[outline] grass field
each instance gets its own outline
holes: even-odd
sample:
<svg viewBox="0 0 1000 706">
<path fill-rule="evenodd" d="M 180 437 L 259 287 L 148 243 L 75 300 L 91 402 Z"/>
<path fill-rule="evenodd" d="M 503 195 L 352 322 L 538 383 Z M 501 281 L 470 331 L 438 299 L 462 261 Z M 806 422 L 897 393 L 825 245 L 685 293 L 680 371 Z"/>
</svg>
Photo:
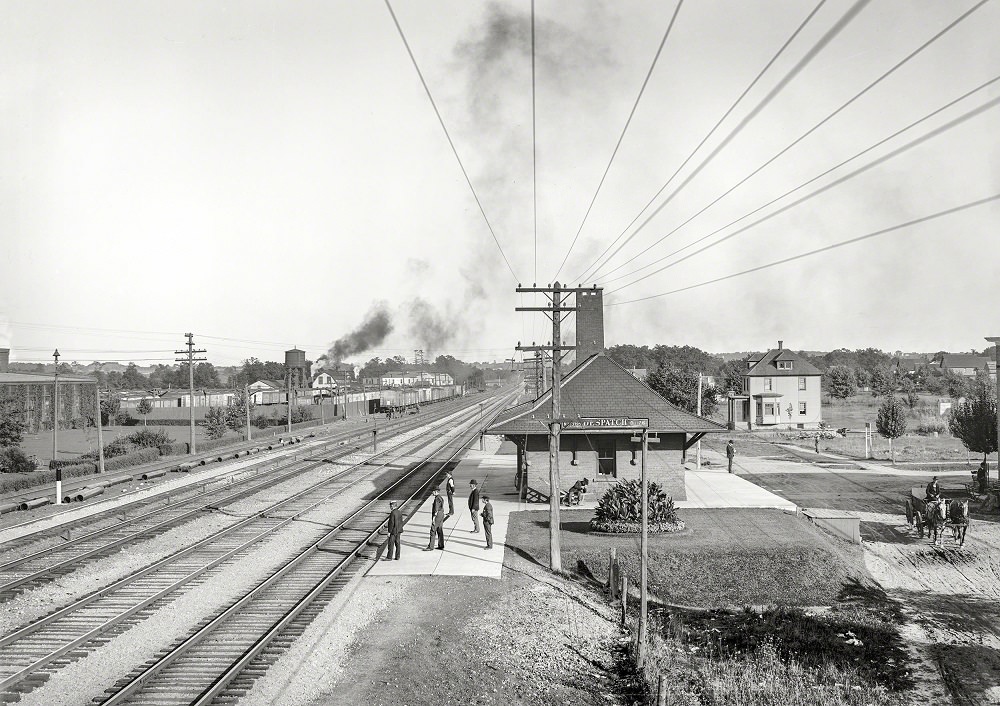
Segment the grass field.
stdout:
<svg viewBox="0 0 1000 706">
<path fill-rule="evenodd" d="M 831 605 L 850 582 L 868 580 L 860 548 L 829 537 L 801 518 L 773 509 L 729 509 L 725 510 L 683 510 L 679 514 L 688 527 L 684 533 L 651 535 L 649 546 L 650 561 L 649 584 L 651 593 L 663 602 L 702 607 L 761 605 Z M 599 582 L 607 581 L 609 548 L 616 546 L 620 563 L 630 577 L 638 577 L 638 536 L 605 536 L 589 534 L 590 510 L 575 510 L 562 513 L 562 566 L 593 576 Z M 512 514 L 507 544 L 544 566 L 548 565 L 548 517 L 545 511 Z"/>
</svg>

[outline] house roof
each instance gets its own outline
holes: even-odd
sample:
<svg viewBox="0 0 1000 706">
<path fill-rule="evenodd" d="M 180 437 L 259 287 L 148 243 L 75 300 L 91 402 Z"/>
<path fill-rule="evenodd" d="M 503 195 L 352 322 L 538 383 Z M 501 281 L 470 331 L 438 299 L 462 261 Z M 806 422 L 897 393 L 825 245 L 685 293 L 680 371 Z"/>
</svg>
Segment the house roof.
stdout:
<svg viewBox="0 0 1000 706">
<path fill-rule="evenodd" d="M 987 367 L 988 359 L 982 356 L 967 354 L 944 354 L 942 357 L 942 367 L 947 368 L 971 368 L 982 369 Z"/>
<path fill-rule="evenodd" d="M 821 371 L 799 355 L 788 349 L 771 349 L 762 356 L 743 374 L 750 377 L 804 376 L 822 376 Z M 779 369 L 776 364 L 777 360 L 792 361 L 792 369 Z"/>
<path fill-rule="evenodd" d="M 590 356 L 566 376 L 560 385 L 563 416 L 569 418 L 617 418 L 648 419 L 649 431 L 672 433 L 725 432 L 727 427 L 683 410 L 668 402 L 647 385 L 605 354 L 601 353 Z M 546 420 L 550 414 L 551 388 L 537 398 L 509 409 L 499 416 L 487 432 L 494 434 L 548 434 Z M 566 433 L 584 433 L 585 430 L 566 429 Z"/>
</svg>

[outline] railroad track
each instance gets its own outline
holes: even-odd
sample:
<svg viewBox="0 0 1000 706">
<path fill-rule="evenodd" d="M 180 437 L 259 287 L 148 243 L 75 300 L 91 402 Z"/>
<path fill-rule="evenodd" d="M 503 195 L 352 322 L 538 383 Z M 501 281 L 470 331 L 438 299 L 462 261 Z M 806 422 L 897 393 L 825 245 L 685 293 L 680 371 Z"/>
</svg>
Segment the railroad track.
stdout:
<svg viewBox="0 0 1000 706">
<path fill-rule="evenodd" d="M 0 603 L 9 600 L 18 594 L 76 570 L 88 562 L 107 555 L 132 542 L 153 537 L 191 520 L 207 512 L 219 509 L 316 468 L 323 463 L 340 459 L 358 451 L 360 446 L 344 446 L 345 440 L 356 438 L 357 434 L 348 434 L 322 441 L 307 450 L 308 459 L 291 461 L 273 468 L 264 468 L 268 464 L 281 462 L 271 459 L 236 473 L 242 479 L 225 485 L 223 480 L 215 481 L 218 487 L 188 494 L 180 493 L 168 496 L 165 505 L 157 498 L 140 502 L 124 511 L 133 513 L 132 517 L 122 517 L 123 509 L 119 508 L 102 515 L 123 519 L 110 526 L 99 528 L 55 546 L 45 548 L 0 564 Z M 427 424 L 428 418 L 418 420 L 405 420 L 391 429 L 386 441 Z M 455 412 L 454 408 L 435 416 L 434 420 Z M 79 523 L 92 525 L 95 519 L 92 515 Z M 73 529 L 71 524 L 60 528 L 61 534 Z"/>
<path fill-rule="evenodd" d="M 192 704 L 231 703 L 251 688 L 253 683 L 294 639 L 299 636 L 322 609 L 352 578 L 357 556 L 377 536 L 386 519 L 390 494 L 411 516 L 422 503 L 441 470 L 452 465 L 476 436 L 459 430 L 459 442 L 445 460 L 426 459 L 352 513 L 271 576 L 202 624 L 192 633 L 116 684 L 108 696 L 93 699 L 104 706 L 119 706 L 123 704 Z"/>
<path fill-rule="evenodd" d="M 326 502 L 391 465 L 392 461 L 406 456 L 427 442 L 419 439 L 414 443 L 406 442 L 391 452 L 385 451 L 379 455 L 393 457 L 379 466 L 371 467 L 368 458 L 339 472 L 322 482 L 275 503 L 265 511 L 254 514 L 190 546 L 100 590 L 0 638 L 0 701 L 15 699 L 17 693 L 30 691 L 46 681 L 50 675 L 69 662 L 86 655 L 88 651 L 130 628 L 180 591 L 208 578 L 210 574 Z M 298 553 L 307 552 L 329 533 L 329 527 L 304 523 Z M 476 422 L 478 410 L 466 409 L 455 414 L 468 417 L 460 427 L 464 430 Z M 437 425 L 450 429 L 445 434 L 453 434 L 455 424 L 447 418 Z M 367 466 L 361 474 L 353 472 Z"/>
</svg>

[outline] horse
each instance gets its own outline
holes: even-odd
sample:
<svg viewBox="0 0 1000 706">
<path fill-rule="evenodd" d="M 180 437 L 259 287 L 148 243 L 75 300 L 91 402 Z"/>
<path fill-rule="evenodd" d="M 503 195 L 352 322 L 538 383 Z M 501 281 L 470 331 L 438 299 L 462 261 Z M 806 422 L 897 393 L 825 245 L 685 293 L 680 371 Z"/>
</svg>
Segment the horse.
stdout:
<svg viewBox="0 0 1000 706">
<path fill-rule="evenodd" d="M 954 540 L 958 542 L 960 547 L 964 546 L 965 536 L 970 523 L 969 513 L 968 511 L 969 501 L 967 500 L 953 500 L 949 505 L 948 512 L 950 520 L 949 525 L 952 531 Z"/>
<path fill-rule="evenodd" d="M 931 537 L 931 543 L 943 547 L 945 525 L 947 516 L 947 507 L 944 498 L 936 500 L 928 501 L 926 505 L 926 513 L 925 522 L 928 528 L 928 533 Z"/>
</svg>

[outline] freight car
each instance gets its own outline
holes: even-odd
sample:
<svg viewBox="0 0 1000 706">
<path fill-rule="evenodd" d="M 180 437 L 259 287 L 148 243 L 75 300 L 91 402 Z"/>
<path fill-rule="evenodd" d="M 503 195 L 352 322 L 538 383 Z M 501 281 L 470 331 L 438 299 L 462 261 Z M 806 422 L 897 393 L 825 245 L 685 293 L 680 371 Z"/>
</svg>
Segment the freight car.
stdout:
<svg viewBox="0 0 1000 706">
<path fill-rule="evenodd" d="M 410 388 L 396 388 L 379 391 L 379 406 L 378 411 L 385 412 L 391 409 L 411 409 L 424 405 L 464 395 L 464 387 L 460 385 L 447 385 L 449 386 Z"/>
</svg>

